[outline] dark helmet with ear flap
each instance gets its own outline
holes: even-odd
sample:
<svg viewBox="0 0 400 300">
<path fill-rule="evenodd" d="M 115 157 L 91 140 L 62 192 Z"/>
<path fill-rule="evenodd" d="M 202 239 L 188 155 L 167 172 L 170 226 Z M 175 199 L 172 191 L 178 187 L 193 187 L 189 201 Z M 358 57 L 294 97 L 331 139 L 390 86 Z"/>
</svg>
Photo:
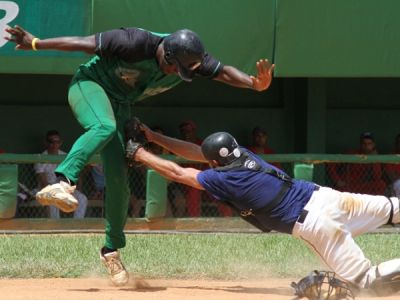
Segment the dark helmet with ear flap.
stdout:
<svg viewBox="0 0 400 300">
<path fill-rule="evenodd" d="M 241 152 L 238 144 L 234 137 L 230 134 L 226 132 L 217 132 L 208 136 L 203 142 L 201 146 L 202 152 L 204 156 L 207 160 L 213 160 L 217 161 L 221 165 L 227 165 L 231 163 L 237 159 L 241 156 Z"/>
<path fill-rule="evenodd" d="M 176 65 L 178 69 L 178 73 L 181 78 L 186 81 L 191 81 L 195 74 L 194 70 L 200 65 L 205 55 L 205 50 L 203 44 L 198 35 L 194 32 L 190 30 L 186 29 L 182 29 L 175 32 L 171 34 L 164 38 L 163 45 L 165 53 L 164 57 L 167 63 Z"/>
</svg>

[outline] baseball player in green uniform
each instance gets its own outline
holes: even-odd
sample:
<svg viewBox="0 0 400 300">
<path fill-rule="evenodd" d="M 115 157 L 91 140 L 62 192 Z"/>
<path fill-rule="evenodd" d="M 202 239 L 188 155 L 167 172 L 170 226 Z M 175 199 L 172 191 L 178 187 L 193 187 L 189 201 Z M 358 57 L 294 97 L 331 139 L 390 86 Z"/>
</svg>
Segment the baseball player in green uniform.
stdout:
<svg viewBox="0 0 400 300">
<path fill-rule="evenodd" d="M 122 28 L 80 37 L 60 37 L 40 39 L 17 25 L 12 28 L 6 28 L 6 40 L 16 43 L 16 49 L 39 51 L 45 50 L 80 51 L 95 55 L 92 59 L 79 67 L 69 87 L 68 100 L 74 115 L 85 131 L 76 141 L 65 159 L 56 170 L 59 182 L 47 186 L 37 193 L 36 198 L 42 205 L 54 205 L 66 212 L 74 211 L 78 205 L 77 200 L 72 196 L 79 174 L 94 154 L 100 152 L 105 173 L 106 191 L 105 203 L 106 209 L 106 235 L 105 244 L 100 253 L 100 257 L 107 268 L 112 282 L 116 285 L 125 285 L 128 280 L 128 274 L 121 261 L 118 250 L 126 245 L 125 236 L 123 231 L 127 217 L 129 190 L 127 180 L 127 163 L 125 159 L 125 151 L 123 130 L 125 122 L 131 118 L 131 106 L 134 102 L 163 92 L 175 86 L 184 80 L 189 82 L 196 76 L 207 77 L 236 87 L 253 89 L 257 91 L 264 91 L 270 86 L 274 65 L 265 60 L 257 61 L 257 76 L 250 76 L 233 67 L 223 64 L 205 51 L 203 44 L 196 33 L 187 29 L 179 30 L 171 34 L 160 34 L 137 28 Z"/>
</svg>

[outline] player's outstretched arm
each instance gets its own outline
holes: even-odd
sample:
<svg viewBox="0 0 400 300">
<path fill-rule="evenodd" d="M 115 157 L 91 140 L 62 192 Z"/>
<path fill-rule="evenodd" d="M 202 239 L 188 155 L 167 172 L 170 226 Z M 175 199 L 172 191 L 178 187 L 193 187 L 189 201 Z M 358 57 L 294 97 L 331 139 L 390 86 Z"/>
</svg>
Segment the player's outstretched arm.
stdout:
<svg viewBox="0 0 400 300">
<path fill-rule="evenodd" d="M 94 54 L 96 45 L 95 44 L 95 36 L 93 35 L 81 37 L 60 37 L 45 39 L 40 39 L 22 28 L 19 25 L 15 25 L 13 28 L 9 27 L 4 30 L 11 35 L 3 37 L 9 41 L 14 42 L 16 45 L 15 50 L 50 50 L 73 51 L 80 51 L 85 52 L 89 54 Z"/>
<path fill-rule="evenodd" d="M 257 76 L 251 76 L 243 72 L 232 66 L 224 66 L 222 70 L 219 75 L 214 79 L 236 87 L 245 88 L 249 88 L 253 89 L 257 91 L 263 91 L 267 89 L 270 85 L 272 81 L 272 76 L 275 65 L 270 63 L 267 59 L 261 59 L 256 63 L 257 69 Z"/>
<path fill-rule="evenodd" d="M 192 168 L 184 168 L 173 162 L 168 160 L 166 160 L 152 154 L 141 147 L 137 149 L 134 153 L 134 160 L 140 162 L 153 169 L 163 176 L 170 180 L 194 187 L 195 188 L 203 190 L 204 189 L 197 180 L 197 175 L 202 171 Z"/>
<path fill-rule="evenodd" d="M 168 151 L 176 155 L 184 158 L 188 160 L 203 162 L 207 162 L 203 155 L 201 151 L 201 147 L 199 145 L 181 140 L 166 136 L 160 133 L 150 130 L 146 125 L 142 123 L 140 128 L 144 131 L 147 141 L 155 143 L 161 146 Z"/>
</svg>

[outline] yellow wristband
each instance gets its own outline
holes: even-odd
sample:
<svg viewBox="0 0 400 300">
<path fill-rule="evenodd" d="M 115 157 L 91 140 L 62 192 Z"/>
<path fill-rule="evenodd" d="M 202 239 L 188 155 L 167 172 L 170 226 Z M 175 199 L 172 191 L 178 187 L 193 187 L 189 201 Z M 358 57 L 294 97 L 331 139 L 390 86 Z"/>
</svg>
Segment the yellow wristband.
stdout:
<svg viewBox="0 0 400 300">
<path fill-rule="evenodd" d="M 37 51 L 38 49 L 36 47 L 36 42 L 40 39 L 38 38 L 34 38 L 31 43 L 32 49 L 32 50 Z"/>
</svg>

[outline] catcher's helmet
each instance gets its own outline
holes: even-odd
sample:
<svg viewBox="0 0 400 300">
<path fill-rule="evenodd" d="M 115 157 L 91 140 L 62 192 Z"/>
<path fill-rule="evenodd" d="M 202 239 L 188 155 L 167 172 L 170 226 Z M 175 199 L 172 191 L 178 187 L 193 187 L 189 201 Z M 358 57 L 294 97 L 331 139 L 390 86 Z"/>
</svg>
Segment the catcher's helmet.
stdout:
<svg viewBox="0 0 400 300">
<path fill-rule="evenodd" d="M 292 282 L 291 286 L 295 289 L 295 295 L 298 296 L 294 299 L 299 299 L 306 298 L 310 300 L 338 300 L 343 299 L 354 300 L 355 296 L 353 291 L 349 284 L 335 277 L 335 272 L 319 271 L 315 270 L 305 277 L 301 279 L 298 283 Z"/>
<path fill-rule="evenodd" d="M 165 52 L 164 57 L 167 63 L 176 65 L 178 69 L 178 73 L 181 78 L 186 81 L 191 81 L 194 76 L 194 71 L 201 63 L 204 57 L 205 53 L 204 47 L 198 35 L 194 32 L 190 30 L 186 29 L 182 29 L 175 32 L 169 35 L 165 38 L 163 42 L 164 52 Z"/>
<path fill-rule="evenodd" d="M 238 144 L 233 136 L 228 133 L 224 132 L 217 132 L 208 136 L 203 142 L 201 146 L 202 152 L 204 156 L 207 160 L 213 160 L 217 161 L 221 165 L 227 165 L 229 164 L 241 156 L 241 152 Z"/>
</svg>

